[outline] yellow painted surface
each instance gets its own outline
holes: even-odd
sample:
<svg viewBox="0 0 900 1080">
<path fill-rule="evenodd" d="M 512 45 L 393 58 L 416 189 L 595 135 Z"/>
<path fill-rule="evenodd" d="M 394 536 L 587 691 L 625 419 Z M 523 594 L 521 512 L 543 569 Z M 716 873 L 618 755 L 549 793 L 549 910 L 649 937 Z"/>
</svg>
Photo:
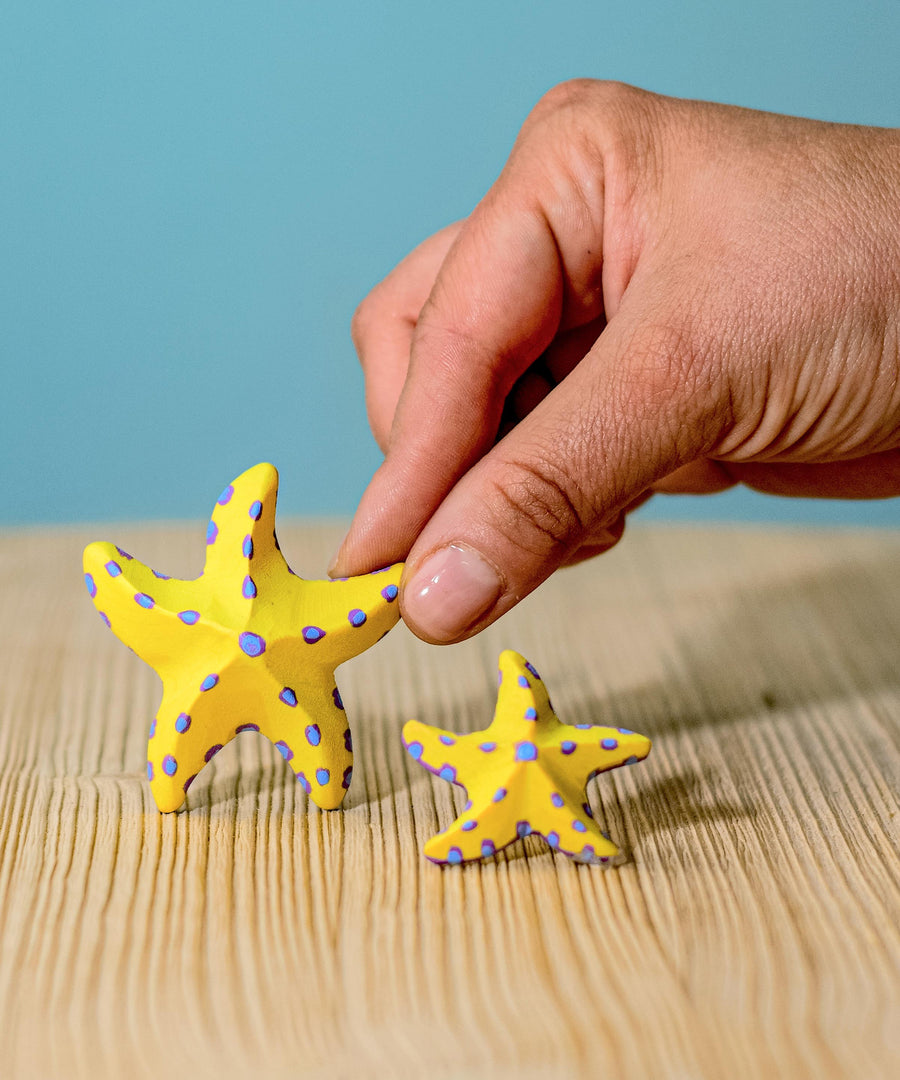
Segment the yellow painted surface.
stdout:
<svg viewBox="0 0 900 1080">
<path fill-rule="evenodd" d="M 279 549 L 275 529 L 278 476 L 274 466 L 262 463 L 246 471 L 220 494 L 207 530 L 205 567 L 197 580 L 165 578 L 113 543 L 94 542 L 84 552 L 85 584 L 105 623 L 162 677 L 162 701 L 150 728 L 146 769 L 160 811 L 177 811 L 197 774 L 236 734 L 257 731 L 272 741 L 294 771 L 304 791 L 323 810 L 339 807 L 352 779 L 352 735 L 334 676 L 334 668 L 377 642 L 399 619 L 397 593 L 402 563 L 366 576 L 342 580 L 306 581 L 293 574 Z"/>
</svg>

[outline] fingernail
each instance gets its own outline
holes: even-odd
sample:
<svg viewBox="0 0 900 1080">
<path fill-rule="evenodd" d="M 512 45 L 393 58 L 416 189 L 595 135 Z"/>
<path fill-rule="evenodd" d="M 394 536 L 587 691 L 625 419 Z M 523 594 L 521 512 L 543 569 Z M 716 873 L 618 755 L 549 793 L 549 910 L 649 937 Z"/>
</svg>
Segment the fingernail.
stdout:
<svg viewBox="0 0 900 1080">
<path fill-rule="evenodd" d="M 501 595 L 502 585 L 498 572 L 474 550 L 458 544 L 452 544 L 431 555 L 403 588 L 403 618 L 428 637 L 436 641 L 452 641 L 464 633 L 492 608 Z"/>
</svg>

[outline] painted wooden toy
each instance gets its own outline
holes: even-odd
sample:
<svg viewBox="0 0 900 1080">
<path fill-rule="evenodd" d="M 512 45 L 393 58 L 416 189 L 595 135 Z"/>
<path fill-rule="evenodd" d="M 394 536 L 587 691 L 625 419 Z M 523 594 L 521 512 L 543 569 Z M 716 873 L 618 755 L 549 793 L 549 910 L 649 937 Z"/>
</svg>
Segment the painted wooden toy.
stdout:
<svg viewBox="0 0 900 1080">
<path fill-rule="evenodd" d="M 409 753 L 432 773 L 465 789 L 469 800 L 462 814 L 443 832 L 431 838 L 424 847 L 424 855 L 436 863 L 457 863 L 489 856 L 515 840 L 533 833 L 542 835 L 553 849 L 582 862 L 605 863 L 620 850 L 596 825 L 585 797 L 585 785 L 595 774 L 644 759 L 652 748 L 648 738 L 623 728 L 562 724 L 555 715 L 545 686 L 535 668 L 515 651 L 507 650 L 500 655 L 498 697 L 493 721 L 487 729 L 462 736 L 412 720 L 403 727 L 403 742 Z"/>
<path fill-rule="evenodd" d="M 246 471 L 221 493 L 208 525 L 205 570 L 196 580 L 176 580 L 160 575 L 111 543 L 91 543 L 84 552 L 85 585 L 106 625 L 161 675 L 163 699 L 149 732 L 147 774 L 160 811 L 178 810 L 192 781 L 209 760 L 241 731 L 259 732 L 274 743 L 311 799 L 324 810 L 341 805 L 352 774 L 351 733 L 333 673 L 336 667 L 376 643 L 399 619 L 397 599 L 402 563 L 365 576 L 339 580 L 305 581 L 292 573 L 280 551 L 274 531 L 278 477 L 274 466 L 262 463 Z"/>
</svg>

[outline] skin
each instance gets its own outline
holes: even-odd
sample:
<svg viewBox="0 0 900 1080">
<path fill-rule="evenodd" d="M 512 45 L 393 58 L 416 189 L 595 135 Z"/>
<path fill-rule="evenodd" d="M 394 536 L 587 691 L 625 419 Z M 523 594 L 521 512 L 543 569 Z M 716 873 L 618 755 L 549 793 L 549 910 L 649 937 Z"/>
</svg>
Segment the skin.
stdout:
<svg viewBox="0 0 900 1080">
<path fill-rule="evenodd" d="M 655 492 L 713 493 L 736 483 L 781 495 L 875 498 L 900 495 L 900 134 L 892 130 L 833 124 L 663 97 L 618 84 L 582 80 L 559 85 L 542 99 L 526 121 L 501 176 L 468 218 L 428 238 L 364 299 L 353 320 L 353 337 L 364 369 L 369 423 L 386 456 L 366 491 L 331 571 L 343 577 L 406 559 L 400 599 L 404 619 L 423 639 L 441 644 L 469 637 L 494 621 L 562 565 L 604 552 L 621 538 L 626 513 Z"/>
</svg>

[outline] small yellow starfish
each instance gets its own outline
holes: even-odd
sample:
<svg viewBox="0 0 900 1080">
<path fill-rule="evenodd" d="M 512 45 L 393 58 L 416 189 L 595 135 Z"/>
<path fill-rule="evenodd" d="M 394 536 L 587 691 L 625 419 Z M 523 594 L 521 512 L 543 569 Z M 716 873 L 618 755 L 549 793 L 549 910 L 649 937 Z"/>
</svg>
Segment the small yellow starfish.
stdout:
<svg viewBox="0 0 900 1080">
<path fill-rule="evenodd" d="M 206 560 L 202 575 L 194 580 L 170 579 L 155 572 L 119 548 L 107 543 L 91 543 L 84 552 L 85 584 L 105 623 L 162 677 L 163 699 L 149 734 L 147 774 L 160 811 L 178 810 L 194 777 L 219 750 L 241 731 L 258 731 L 271 740 L 290 765 L 307 794 L 324 810 L 340 806 L 352 774 L 351 734 L 334 678 L 334 668 L 377 642 L 399 619 L 397 598 L 402 563 L 370 575 L 340 580 L 306 581 L 294 575 L 281 554 L 274 531 L 278 476 L 274 466 L 261 463 L 242 474 L 220 494 L 208 527 Z"/>
<path fill-rule="evenodd" d="M 506 649 L 499 658 L 499 688 L 494 720 L 486 730 L 460 736 L 411 720 L 403 727 L 403 743 L 411 755 L 433 773 L 464 788 L 470 798 L 462 815 L 425 845 L 424 855 L 436 863 L 455 863 L 487 856 L 519 838 L 533 833 L 542 835 L 552 848 L 583 862 L 607 862 L 619 849 L 597 827 L 584 796 L 585 785 L 594 774 L 644 759 L 652 746 L 647 738 L 623 728 L 562 724 L 555 715 L 546 689 L 535 668 L 516 652 Z"/>
</svg>

